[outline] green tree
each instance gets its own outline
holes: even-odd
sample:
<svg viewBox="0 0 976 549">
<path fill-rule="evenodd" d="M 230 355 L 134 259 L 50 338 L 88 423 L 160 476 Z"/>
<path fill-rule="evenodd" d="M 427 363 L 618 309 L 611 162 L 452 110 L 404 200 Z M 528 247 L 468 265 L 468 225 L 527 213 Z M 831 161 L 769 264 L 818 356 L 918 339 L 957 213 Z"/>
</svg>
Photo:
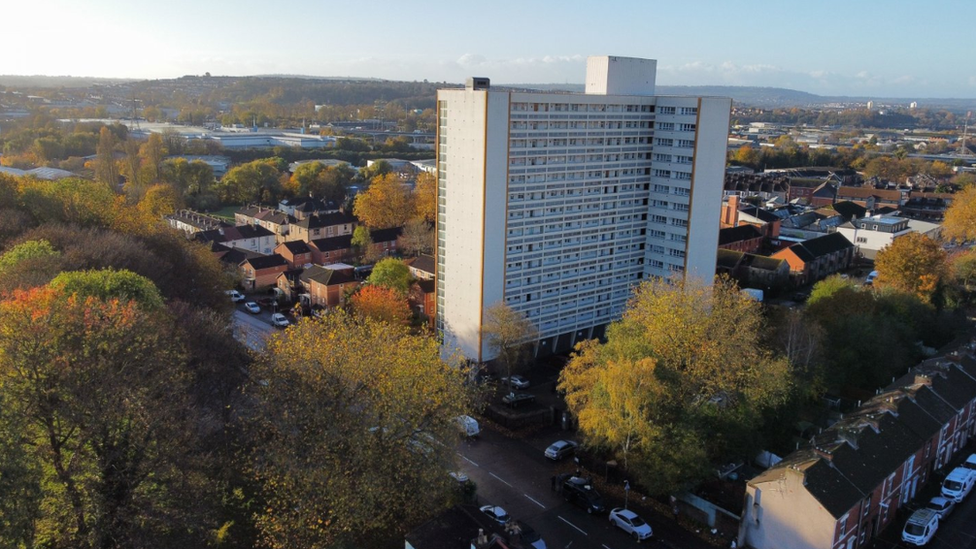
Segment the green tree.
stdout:
<svg viewBox="0 0 976 549">
<path fill-rule="evenodd" d="M 356 318 L 336 310 L 317 322 L 301 322 L 269 341 L 267 350 L 251 370 L 255 383 L 249 390 L 257 400 L 253 435 L 261 442 L 253 447 L 252 472 L 259 482 L 265 503 L 257 510 L 263 544 L 273 548 L 308 547 L 376 547 L 394 544 L 404 533 L 451 503 L 452 485 L 447 472 L 454 467 L 458 415 L 469 412 L 469 398 L 462 369 L 441 361 L 438 342 L 431 337 L 409 335 L 402 326 Z"/>
<path fill-rule="evenodd" d="M 915 295 L 924 302 L 931 303 L 948 274 L 948 265 L 946 253 L 938 242 L 920 233 L 912 232 L 894 240 L 890 245 L 878 252 L 875 263 L 878 274 L 875 284 L 881 287 L 889 287 Z"/>
<path fill-rule="evenodd" d="M 207 516 L 189 502 L 200 501 L 200 478 L 193 475 L 199 469 L 188 457 L 192 433 L 200 427 L 185 400 L 185 377 L 182 371 L 178 345 L 174 345 L 162 316 L 142 312 L 134 303 L 67 296 L 51 288 L 39 288 L 17 293 L 0 302 L 0 396 L 9 409 L 4 410 L 24 426 L 20 446 L 40 467 L 41 507 L 43 514 L 36 519 L 35 543 L 56 547 L 115 548 L 157 545 L 201 544 L 206 536 Z"/>
<path fill-rule="evenodd" d="M 666 494 L 703 478 L 711 463 L 749 456 L 759 447 L 756 432 L 762 421 L 762 411 L 782 404 L 788 394 L 793 372 L 785 359 L 775 357 L 760 344 L 763 320 L 759 304 L 743 297 L 734 285 L 721 280 L 713 287 L 691 279 L 645 282 L 638 287 L 622 319 L 609 327 L 606 345 L 584 342 L 561 375 L 559 387 L 567 392 L 567 404 L 577 417 L 587 444 L 607 448 L 629 463 L 629 472 L 653 493 Z"/>
<path fill-rule="evenodd" d="M 367 280 L 369 284 L 387 288 L 394 291 L 402 297 L 405 297 L 409 292 L 413 279 L 408 267 L 403 261 L 395 258 L 385 258 L 376 263 L 370 275 Z"/>
<path fill-rule="evenodd" d="M 319 197 L 328 202 L 341 203 L 345 200 L 347 188 L 355 176 L 354 170 L 346 165 L 326 166 L 319 162 L 312 161 L 298 166 L 290 178 L 290 185 L 297 195 L 309 195 Z"/>
<path fill-rule="evenodd" d="M 217 184 L 217 191 L 220 198 L 225 204 L 268 203 L 277 202 L 282 190 L 279 179 L 280 175 L 278 163 L 272 159 L 262 159 L 237 166 L 229 170 Z"/>
<path fill-rule="evenodd" d="M 59 257 L 60 253 L 51 246 L 50 242 L 43 240 L 31 240 L 14 246 L 0 256 L 0 275 L 9 269 L 26 261 L 40 260 Z"/>
<path fill-rule="evenodd" d="M 149 279 L 126 270 L 103 269 L 88 271 L 63 272 L 59 274 L 51 281 L 50 286 L 66 295 L 74 295 L 81 299 L 92 297 L 105 301 L 112 299 L 118 299 L 126 302 L 133 301 L 141 308 L 147 311 L 157 311 L 163 308 L 163 299 L 155 285 Z"/>
</svg>

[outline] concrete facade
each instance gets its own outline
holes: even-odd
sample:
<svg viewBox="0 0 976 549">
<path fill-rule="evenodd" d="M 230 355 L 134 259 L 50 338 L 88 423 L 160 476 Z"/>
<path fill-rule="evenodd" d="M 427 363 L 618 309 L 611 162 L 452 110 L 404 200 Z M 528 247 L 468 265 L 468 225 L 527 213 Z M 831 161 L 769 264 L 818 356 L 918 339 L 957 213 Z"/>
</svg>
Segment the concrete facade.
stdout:
<svg viewBox="0 0 976 549">
<path fill-rule="evenodd" d="M 483 361 L 493 358 L 481 331 L 486 308 L 502 302 L 526 316 L 539 329 L 538 354 L 567 350 L 577 341 L 599 336 L 608 323 L 620 317 L 634 285 L 645 278 L 693 275 L 709 280 L 714 272 L 731 100 L 724 98 L 654 96 L 652 59 L 590 58 L 586 94 L 495 91 L 482 79 L 465 89 L 438 91 L 438 169 L 437 328 L 445 336 L 445 348 L 458 348 L 470 360 Z M 628 95 L 609 95 L 605 92 L 628 91 Z"/>
</svg>

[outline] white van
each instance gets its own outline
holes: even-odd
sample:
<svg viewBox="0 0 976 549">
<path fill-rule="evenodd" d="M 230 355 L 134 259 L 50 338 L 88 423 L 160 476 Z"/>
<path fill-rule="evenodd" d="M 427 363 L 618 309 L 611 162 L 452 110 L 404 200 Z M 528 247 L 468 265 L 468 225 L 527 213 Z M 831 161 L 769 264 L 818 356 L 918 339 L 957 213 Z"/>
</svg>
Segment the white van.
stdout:
<svg viewBox="0 0 976 549">
<path fill-rule="evenodd" d="M 925 545 L 931 540 L 938 528 L 939 522 L 938 514 L 933 509 L 919 509 L 912 514 L 908 520 L 902 532 L 902 541 L 918 546 Z"/>
<path fill-rule="evenodd" d="M 976 471 L 962 467 L 955 467 L 945 479 L 942 486 L 941 491 L 942 496 L 959 503 L 969 494 L 976 482 Z"/>
<path fill-rule="evenodd" d="M 473 418 L 466 415 L 461 415 L 457 419 L 462 436 L 471 437 L 477 436 L 480 432 L 479 423 Z"/>
</svg>

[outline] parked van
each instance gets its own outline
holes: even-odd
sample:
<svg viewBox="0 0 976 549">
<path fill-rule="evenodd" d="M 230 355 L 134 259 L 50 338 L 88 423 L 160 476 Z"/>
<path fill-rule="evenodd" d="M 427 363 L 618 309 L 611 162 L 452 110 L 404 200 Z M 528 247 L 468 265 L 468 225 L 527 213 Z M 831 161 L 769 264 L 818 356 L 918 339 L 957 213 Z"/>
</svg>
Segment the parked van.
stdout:
<svg viewBox="0 0 976 549">
<path fill-rule="evenodd" d="M 472 437 L 477 436 L 480 432 L 479 423 L 473 418 L 466 415 L 461 415 L 457 419 L 462 435 L 468 437 Z"/>
<path fill-rule="evenodd" d="M 976 482 L 976 471 L 962 467 L 955 467 L 944 480 L 941 490 L 941 494 L 945 497 L 959 503 L 969 494 Z"/>
<path fill-rule="evenodd" d="M 938 514 L 933 509 L 919 509 L 912 514 L 908 520 L 902 532 L 902 541 L 918 546 L 925 545 L 931 540 L 938 528 L 939 522 Z"/>
</svg>

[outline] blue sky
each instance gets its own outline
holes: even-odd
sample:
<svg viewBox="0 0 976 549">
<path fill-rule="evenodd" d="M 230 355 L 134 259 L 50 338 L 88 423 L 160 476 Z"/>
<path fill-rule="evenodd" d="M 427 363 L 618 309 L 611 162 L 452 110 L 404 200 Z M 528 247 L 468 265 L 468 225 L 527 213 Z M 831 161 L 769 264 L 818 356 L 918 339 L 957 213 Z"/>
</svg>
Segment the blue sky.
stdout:
<svg viewBox="0 0 976 549">
<path fill-rule="evenodd" d="M 976 19 L 976 1 L 828 0 L 806 1 L 609 0 L 593 1 L 458 1 L 204 0 L 7 0 L 1 11 L 4 20 L 0 40 L 0 73 L 151 78 L 167 78 L 207 72 L 218 75 L 297 74 L 459 82 L 471 75 L 487 76 L 497 83 L 582 83 L 587 55 L 614 55 L 657 58 L 659 85 L 740 85 L 785 87 L 818 94 L 890 97 L 976 97 L 976 49 L 968 30 Z"/>
</svg>

